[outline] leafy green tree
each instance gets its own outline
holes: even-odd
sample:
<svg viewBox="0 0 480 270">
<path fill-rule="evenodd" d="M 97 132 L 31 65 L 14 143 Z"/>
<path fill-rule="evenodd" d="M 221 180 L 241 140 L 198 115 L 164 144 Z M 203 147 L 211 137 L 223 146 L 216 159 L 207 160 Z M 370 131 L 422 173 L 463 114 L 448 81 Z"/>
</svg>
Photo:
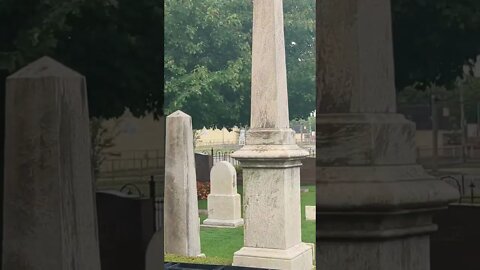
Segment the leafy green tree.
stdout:
<svg viewBox="0 0 480 270">
<path fill-rule="evenodd" d="M 397 88 L 402 89 L 409 85 L 416 84 L 416 88 L 425 89 L 429 84 L 443 85 L 453 89 L 457 77 L 463 75 L 463 64 L 471 65 L 473 61 L 480 53 L 480 0 L 460 0 L 456 1 L 446 0 L 392 0 L 395 63 Z"/>
<path fill-rule="evenodd" d="M 464 92 L 465 108 L 465 112 L 466 120 L 470 123 L 476 123 L 480 122 L 479 116 L 480 110 L 480 78 L 470 76 L 466 76 L 465 80 L 463 81 L 459 87 L 463 87 Z"/>
<path fill-rule="evenodd" d="M 246 1 L 206 0 L 201 2 L 192 0 L 167 0 L 165 8 L 165 82 L 165 102 L 166 114 L 180 109 L 193 116 L 194 129 L 204 126 L 223 126 L 244 125 L 249 123 L 250 105 L 251 40 L 252 14 L 252 2 Z M 289 95 L 290 100 L 289 109 L 292 117 L 305 116 L 315 107 L 314 64 L 314 23 L 315 17 L 313 0 L 284 0 L 285 18 L 285 33 Z"/>
<path fill-rule="evenodd" d="M 163 59 L 162 49 L 163 43 L 163 1 L 146 0 L 1 0 L 0 5 L 0 28 L 2 39 L 0 46 L 0 68 L 3 68 L 1 90 L 3 90 L 5 77 L 32 61 L 44 55 L 48 55 L 83 74 L 87 78 L 90 113 L 92 116 L 109 118 L 121 115 L 128 106 L 135 116 L 144 115 L 147 111 L 152 112 L 157 116 L 162 114 L 163 96 L 163 79 L 162 75 Z"/>
<path fill-rule="evenodd" d="M 166 0 L 165 7 L 165 109 L 167 114 L 180 109 L 193 116 L 193 128 L 235 123 L 241 119 L 245 120 L 248 116 L 249 94 L 248 96 L 250 66 L 249 49 L 251 21 L 248 4 L 244 1 L 228 1 L 216 0 L 194 1 Z"/>
</svg>

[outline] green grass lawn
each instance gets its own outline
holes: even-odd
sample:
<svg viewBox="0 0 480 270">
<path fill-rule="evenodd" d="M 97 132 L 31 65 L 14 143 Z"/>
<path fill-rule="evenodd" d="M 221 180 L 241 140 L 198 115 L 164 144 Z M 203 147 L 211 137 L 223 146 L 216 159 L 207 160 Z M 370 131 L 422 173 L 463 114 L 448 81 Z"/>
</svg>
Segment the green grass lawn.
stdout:
<svg viewBox="0 0 480 270">
<path fill-rule="evenodd" d="M 222 261 L 222 264 L 231 264 L 233 259 L 233 253 L 238 250 L 243 246 L 243 227 L 231 229 L 225 228 L 211 228 L 201 227 L 201 244 L 202 252 L 208 257 L 204 259 L 191 259 L 194 263 L 215 264 L 214 261 Z M 301 193 L 301 207 L 302 229 L 302 242 L 315 243 L 316 235 L 315 221 L 305 221 L 305 205 L 316 205 L 315 185 L 311 186 L 305 186 L 301 188 L 307 188 L 310 190 L 305 193 Z M 207 200 L 199 200 L 199 209 L 207 209 Z M 186 259 L 178 260 L 173 257 L 166 257 L 169 259 L 181 262 L 185 262 Z M 202 222 L 208 217 L 204 215 L 200 215 L 201 221 Z M 243 190 L 241 186 L 238 186 L 238 193 L 241 194 Z M 213 262 L 208 262 L 211 257 Z"/>
</svg>

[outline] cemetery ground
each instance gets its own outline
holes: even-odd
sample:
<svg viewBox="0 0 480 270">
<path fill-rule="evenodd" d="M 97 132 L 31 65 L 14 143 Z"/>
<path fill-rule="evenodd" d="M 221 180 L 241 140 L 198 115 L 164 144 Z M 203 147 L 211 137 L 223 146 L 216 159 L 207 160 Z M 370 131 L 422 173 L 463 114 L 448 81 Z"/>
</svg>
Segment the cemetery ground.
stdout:
<svg viewBox="0 0 480 270">
<path fill-rule="evenodd" d="M 206 256 L 206 258 L 190 258 L 167 254 L 164 260 L 168 262 L 191 263 L 221 265 L 230 265 L 233 260 L 233 254 L 243 246 L 243 227 L 235 228 L 217 228 L 201 227 L 201 247 L 202 251 Z M 316 238 L 316 225 L 315 221 L 307 221 L 305 218 L 305 205 L 316 205 L 316 192 L 314 184 L 308 186 L 302 186 L 301 190 L 308 189 L 308 192 L 301 192 L 301 207 L 302 229 L 302 241 L 308 243 L 315 243 Z M 207 200 L 198 200 L 199 210 L 205 210 L 207 209 Z M 202 211 L 200 212 L 201 225 L 207 217 Z M 243 190 L 241 184 L 238 187 L 238 193 L 243 196 Z"/>
</svg>

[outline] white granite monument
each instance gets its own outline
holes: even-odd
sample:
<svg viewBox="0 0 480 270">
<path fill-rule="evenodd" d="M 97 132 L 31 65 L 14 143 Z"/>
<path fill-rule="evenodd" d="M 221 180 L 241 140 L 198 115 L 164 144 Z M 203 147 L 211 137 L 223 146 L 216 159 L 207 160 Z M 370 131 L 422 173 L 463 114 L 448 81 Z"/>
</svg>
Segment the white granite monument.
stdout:
<svg viewBox="0 0 480 270">
<path fill-rule="evenodd" d="M 416 163 L 415 124 L 396 112 L 396 105 L 390 0 L 349 0 L 345 1 L 317 1 L 317 146 L 318 150 L 317 161 L 317 268 L 341 270 L 430 270 L 429 235 L 438 228 L 432 221 L 433 214 L 458 198 L 458 192 L 446 183 L 426 173 L 423 167 Z"/>
<path fill-rule="evenodd" d="M 244 241 L 244 247 L 234 253 L 233 265 L 250 267 L 297 270 L 311 270 L 313 266 L 312 247 L 301 242 L 300 173 L 301 160 L 309 153 L 296 145 L 293 130 L 289 128 L 289 122 L 283 15 L 283 0 L 253 0 L 253 7 L 252 76 L 250 128 L 247 133 L 245 146 L 231 155 L 240 161 L 243 169 Z"/>
<path fill-rule="evenodd" d="M 17 270 L 21 269 L 36 270 L 50 269 L 61 270 L 75 270 L 79 269 L 100 270 L 100 259 L 95 200 L 94 183 L 91 164 L 89 122 L 86 81 L 84 76 L 48 57 L 43 57 L 7 77 L 6 88 L 4 198 L 3 261 L 2 270 Z"/>
<path fill-rule="evenodd" d="M 165 160 L 165 178 L 164 201 L 164 231 L 165 253 L 191 257 L 204 256 L 201 252 L 200 239 L 200 223 L 199 218 L 194 155 L 193 143 L 192 120 L 190 116 L 180 111 L 177 111 L 166 117 L 166 137 Z"/>
</svg>

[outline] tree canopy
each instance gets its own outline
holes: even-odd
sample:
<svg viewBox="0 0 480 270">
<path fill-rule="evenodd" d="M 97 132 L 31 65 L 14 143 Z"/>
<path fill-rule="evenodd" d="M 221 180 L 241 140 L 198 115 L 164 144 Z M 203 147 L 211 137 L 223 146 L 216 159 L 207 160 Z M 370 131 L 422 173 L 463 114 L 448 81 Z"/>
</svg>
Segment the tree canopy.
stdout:
<svg viewBox="0 0 480 270">
<path fill-rule="evenodd" d="M 205 126 L 223 126 L 244 125 L 249 123 L 250 107 L 251 38 L 252 18 L 252 2 L 248 1 L 205 0 L 200 2 L 193 0 L 167 0 L 165 8 L 165 108 L 167 114 L 180 109 L 192 115 L 194 128 Z M 315 76 L 314 45 L 315 0 L 284 0 L 285 34 L 289 99 L 289 111 L 292 118 L 306 116 L 315 108 Z"/>
<path fill-rule="evenodd" d="M 112 117 L 121 115 L 127 106 L 136 117 L 148 112 L 162 114 L 164 79 L 166 113 L 180 108 L 193 116 L 195 125 L 201 126 L 247 124 L 250 111 L 250 60 L 252 2 L 248 1 L 206 0 L 165 0 L 165 50 L 163 54 L 164 0 L 1 0 L 0 5 L 0 91 L 4 92 L 5 77 L 32 61 L 44 55 L 48 55 L 85 75 L 87 79 L 91 115 L 97 117 Z M 480 0 L 392 0 L 394 45 L 397 89 L 416 83 L 416 88 L 424 88 L 430 84 L 450 85 L 463 73 L 463 66 L 480 54 Z M 290 114 L 292 118 L 305 118 L 314 108 L 315 95 L 314 74 L 315 65 L 313 48 L 314 42 L 315 0 L 284 0 L 287 64 Z"/>
<path fill-rule="evenodd" d="M 402 89 L 406 86 L 415 84 L 419 88 L 423 89 L 432 84 L 452 87 L 458 76 L 462 76 L 464 64 L 471 65 L 473 60 L 480 54 L 480 0 L 392 0 L 394 48 L 395 59 L 396 79 L 397 88 Z"/>
<path fill-rule="evenodd" d="M 163 1 L 149 0 L 1 0 L 0 4 L 0 30 L 2 38 L 0 45 L 0 69 L 3 69 L 1 91 L 5 86 L 5 76 L 44 55 L 48 55 L 86 76 L 87 81 L 90 115 L 105 118 L 120 116 L 127 106 L 135 116 L 143 115 L 147 112 L 152 112 L 157 116 L 162 114 L 163 96 L 163 55 L 162 51 L 163 41 L 162 31 L 163 27 Z"/>
</svg>

